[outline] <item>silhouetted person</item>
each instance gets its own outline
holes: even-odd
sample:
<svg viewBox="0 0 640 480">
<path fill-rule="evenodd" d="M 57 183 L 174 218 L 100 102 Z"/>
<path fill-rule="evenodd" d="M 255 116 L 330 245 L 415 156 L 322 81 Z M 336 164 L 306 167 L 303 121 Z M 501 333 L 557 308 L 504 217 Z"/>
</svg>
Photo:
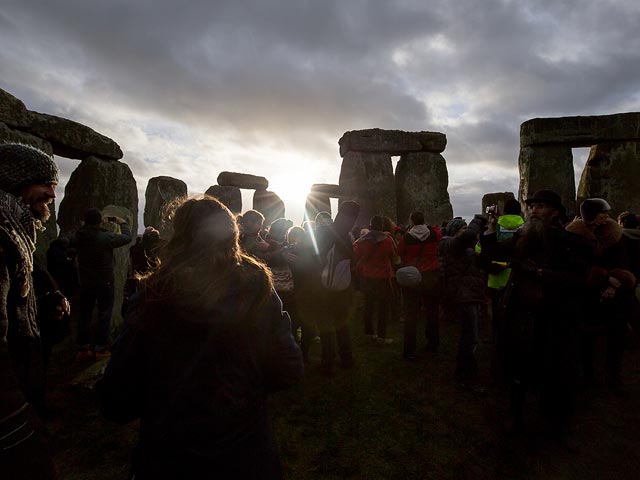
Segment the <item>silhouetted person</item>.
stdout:
<svg viewBox="0 0 640 480">
<path fill-rule="evenodd" d="M 554 433 L 562 433 L 572 409 L 573 394 L 578 372 L 578 324 L 581 308 L 581 301 L 589 267 L 589 250 L 580 237 L 566 231 L 563 227 L 564 207 L 558 194 L 548 190 L 540 190 L 526 201 L 529 213 L 525 224 L 511 238 L 501 242 L 496 241 L 496 216 L 490 217 L 488 230 L 481 237 L 482 255 L 493 261 L 509 261 L 513 271 L 505 292 L 505 363 L 507 380 L 511 388 L 511 407 L 514 418 L 513 431 L 522 430 L 526 393 L 532 386 L 540 389 L 540 409 Z"/>
<path fill-rule="evenodd" d="M 72 236 L 72 246 L 76 248 L 78 257 L 80 285 L 80 314 L 77 339 L 78 352 L 77 359 L 82 360 L 86 358 L 105 356 L 109 356 L 109 343 L 111 320 L 114 302 L 114 279 L 115 259 L 112 250 L 128 245 L 131 241 L 131 231 L 125 219 L 112 216 L 112 220 L 120 226 L 122 234 L 113 233 L 101 227 L 103 220 L 102 213 L 97 208 L 90 208 L 84 214 L 84 225 Z M 92 350 L 90 328 L 93 311 L 97 303 L 98 319 Z"/>
<path fill-rule="evenodd" d="M 36 245 L 36 233 L 50 216 L 48 204 L 53 201 L 58 180 L 58 168 L 51 156 L 33 147 L 10 143 L 0 145 L 0 445 L 1 473 L 3 478 L 15 480 L 28 479 L 49 479 L 55 476 L 42 427 L 33 407 L 43 404 L 45 385 L 45 372 L 40 325 L 60 321 L 69 311 L 69 304 L 62 295 L 50 305 L 51 312 L 38 311 L 37 298 L 33 277 L 33 255 Z"/>
<path fill-rule="evenodd" d="M 173 237 L 161 254 L 161 263 L 141 282 L 141 292 L 130 309 L 123 331 L 114 345 L 111 359 L 97 387 L 107 418 L 126 423 L 140 417 L 140 437 L 133 459 L 133 473 L 136 479 L 170 479 L 212 477 L 224 479 L 280 479 L 282 474 L 266 410 L 267 395 L 300 381 L 303 371 L 300 351 L 291 334 L 289 318 L 273 289 L 267 267 L 242 251 L 238 243 L 238 229 L 232 213 L 216 199 L 189 199 L 175 212 Z"/>
</svg>

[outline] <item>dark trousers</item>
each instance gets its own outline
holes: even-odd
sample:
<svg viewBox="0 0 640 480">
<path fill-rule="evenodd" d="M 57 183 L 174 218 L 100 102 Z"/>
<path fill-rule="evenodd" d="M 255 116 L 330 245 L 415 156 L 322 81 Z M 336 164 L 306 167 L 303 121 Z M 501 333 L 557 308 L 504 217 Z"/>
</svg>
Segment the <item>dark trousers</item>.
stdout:
<svg viewBox="0 0 640 480">
<path fill-rule="evenodd" d="M 430 291 L 407 288 L 403 288 L 405 325 L 404 323 L 404 343 L 403 352 L 405 356 L 415 354 L 417 343 L 417 327 L 421 311 L 424 307 L 425 317 L 425 336 L 428 349 L 437 350 L 439 343 L 439 298 Z"/>
<path fill-rule="evenodd" d="M 606 334 L 606 353 L 605 368 L 607 380 L 613 382 L 619 382 L 627 328 L 627 323 L 631 316 L 633 298 L 629 295 L 619 295 L 612 301 L 594 304 L 590 310 L 591 321 L 583 327 L 580 340 L 580 351 L 583 377 L 589 382 L 595 379 L 594 361 L 597 337 L 601 333 Z"/>
<path fill-rule="evenodd" d="M 294 303 L 288 307 L 292 323 L 292 330 L 295 339 L 298 328 L 301 330 L 300 343 L 304 361 L 308 363 L 309 357 L 309 353 L 311 342 L 315 335 L 316 329 L 316 319 L 315 312 L 316 308 L 315 297 L 304 296 L 296 294 Z"/>
<path fill-rule="evenodd" d="M 374 312 L 377 319 L 377 335 L 382 338 L 386 338 L 386 327 L 388 315 L 388 299 L 371 294 L 365 294 L 364 310 L 365 334 L 370 335 L 374 335 Z"/>
<path fill-rule="evenodd" d="M 476 378 L 478 368 L 477 366 L 476 353 L 478 341 L 478 309 L 479 305 L 475 303 L 460 303 L 456 307 L 460 329 L 460 336 L 458 346 L 458 350 L 456 372 L 456 376 L 461 380 L 472 380 Z"/>
<path fill-rule="evenodd" d="M 369 335 L 374 334 L 373 320 L 375 312 L 377 319 L 377 335 L 382 338 L 386 338 L 386 328 L 390 310 L 389 306 L 392 299 L 392 290 L 390 278 L 368 278 L 364 277 L 360 279 L 362 289 L 364 296 L 364 311 L 365 333 Z"/>
<path fill-rule="evenodd" d="M 505 351 L 505 369 L 511 392 L 511 407 L 516 426 L 522 425 L 526 394 L 530 388 L 535 387 L 539 390 L 540 414 L 547 419 L 550 427 L 561 429 L 565 426 L 573 410 L 578 347 L 577 326 L 568 316 L 562 315 L 543 309 L 535 312 L 522 309 L 514 309 L 505 319 L 504 339 Z"/>
<path fill-rule="evenodd" d="M 94 339 L 94 344 L 98 347 L 103 347 L 109 344 L 109 340 L 112 314 L 114 302 L 114 283 L 105 283 L 98 285 L 86 285 L 81 287 L 80 294 L 80 314 L 77 341 L 77 345 L 85 345 L 91 343 L 90 329 L 92 316 L 94 308 L 97 303 L 98 315 L 98 322 Z"/>
<path fill-rule="evenodd" d="M 336 352 L 336 344 L 342 366 L 350 366 L 353 362 L 352 349 L 349 331 L 347 321 L 351 305 L 352 295 L 351 288 L 344 291 L 336 292 L 326 290 L 319 292 L 319 301 L 316 320 L 321 338 L 321 361 L 323 369 L 329 371 L 333 369 Z"/>
</svg>

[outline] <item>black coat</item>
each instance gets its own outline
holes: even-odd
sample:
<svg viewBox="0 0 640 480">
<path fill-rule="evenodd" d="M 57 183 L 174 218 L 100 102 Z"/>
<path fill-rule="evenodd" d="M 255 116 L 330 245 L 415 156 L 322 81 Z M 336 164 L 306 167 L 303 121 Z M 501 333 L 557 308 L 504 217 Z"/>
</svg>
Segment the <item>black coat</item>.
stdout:
<svg viewBox="0 0 640 480">
<path fill-rule="evenodd" d="M 223 300 L 205 310 L 201 306 L 166 302 L 151 303 L 139 297 L 135 299 L 126 320 L 126 327 L 114 345 L 111 360 L 98 387 L 105 415 L 114 420 L 124 422 L 140 417 L 140 439 L 134 459 L 135 478 L 199 478 L 202 472 L 216 473 L 216 478 L 280 478 L 280 468 L 267 417 L 266 406 L 267 394 L 296 383 L 303 374 L 301 354 L 291 334 L 290 320 L 275 292 L 264 306 L 256 307 L 255 289 L 235 285 Z"/>
</svg>

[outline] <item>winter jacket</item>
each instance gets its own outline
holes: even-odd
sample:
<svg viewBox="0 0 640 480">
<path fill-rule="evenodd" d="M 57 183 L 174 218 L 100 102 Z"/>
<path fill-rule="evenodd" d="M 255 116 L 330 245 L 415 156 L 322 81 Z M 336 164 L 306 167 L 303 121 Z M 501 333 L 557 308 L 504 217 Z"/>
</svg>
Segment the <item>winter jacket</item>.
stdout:
<svg viewBox="0 0 640 480">
<path fill-rule="evenodd" d="M 440 261 L 440 267 L 444 282 L 444 292 L 448 301 L 456 303 L 480 303 L 484 301 L 484 293 L 486 282 L 486 273 L 479 267 L 478 255 L 474 249 L 480 229 L 478 225 L 471 222 L 467 229 L 459 235 L 454 237 L 444 236 L 438 244 L 438 253 Z"/>
<path fill-rule="evenodd" d="M 214 472 L 217 478 L 279 478 L 281 474 L 267 415 L 266 402 L 268 394 L 296 383 L 301 379 L 303 372 L 301 353 L 292 336 L 289 316 L 283 311 L 280 299 L 273 292 L 265 305 L 257 305 L 257 286 L 238 281 L 229 283 L 229 291 L 224 299 L 209 307 L 180 300 L 150 302 L 144 298 L 144 291 L 134 301 L 125 323 L 125 328 L 114 344 L 111 359 L 97 388 L 106 417 L 124 423 L 140 417 L 140 438 L 134 457 L 135 478 L 198 478 L 205 472 Z"/>
<path fill-rule="evenodd" d="M 622 283 L 621 287 L 625 292 L 635 289 L 636 279 L 632 272 L 627 251 L 621 241 L 623 236 L 623 228 L 612 219 L 608 219 L 603 225 L 588 225 L 581 219 L 576 219 L 567 226 L 566 230 L 581 236 L 590 244 L 593 251 L 593 260 L 588 282 L 594 291 L 601 291 L 610 285 L 609 278 L 613 277 Z"/>
<path fill-rule="evenodd" d="M 590 263 L 591 253 L 584 239 L 557 226 L 550 228 L 548 235 L 548 246 L 540 245 L 530 252 L 523 252 L 518 247 L 522 230 L 516 232 L 512 238 L 498 243 L 496 233 L 481 235 L 482 256 L 490 260 L 509 262 L 515 271 L 508 286 L 506 302 L 509 309 L 518 310 L 534 310 L 544 312 L 549 321 L 556 319 L 560 322 L 569 322 L 573 320 L 585 287 Z"/>
<path fill-rule="evenodd" d="M 357 275 L 363 278 L 380 279 L 388 279 L 394 276 L 392 261 L 396 254 L 394 243 L 390 236 L 383 232 L 372 230 L 365 235 L 357 240 L 354 245 L 354 252 L 356 264 L 356 271 Z"/>
<path fill-rule="evenodd" d="M 401 239 L 398 246 L 398 253 L 402 261 L 401 266 L 416 266 L 420 272 L 431 270 L 438 270 L 439 266 L 437 251 L 439 241 L 442 237 L 439 228 L 425 225 L 415 225 Z"/>
<path fill-rule="evenodd" d="M 110 232 L 97 226 L 85 225 L 78 230 L 71 239 L 71 245 L 77 249 L 77 255 L 79 266 L 79 277 L 81 285 L 99 285 L 107 283 L 113 283 L 115 262 L 113 254 L 113 249 L 124 246 L 130 243 L 132 239 L 130 227 L 124 222 L 120 226 L 122 233 L 120 234 Z"/>
<path fill-rule="evenodd" d="M 37 296 L 32 275 L 33 250 L 19 238 L 7 212 L 0 208 L 0 462 L 3 478 L 32 478 L 45 479 L 54 478 L 54 472 L 46 444 L 43 428 L 33 407 L 43 401 L 45 385 L 45 372 L 41 336 L 37 321 Z M 35 228 L 31 240 L 35 243 Z"/>
</svg>

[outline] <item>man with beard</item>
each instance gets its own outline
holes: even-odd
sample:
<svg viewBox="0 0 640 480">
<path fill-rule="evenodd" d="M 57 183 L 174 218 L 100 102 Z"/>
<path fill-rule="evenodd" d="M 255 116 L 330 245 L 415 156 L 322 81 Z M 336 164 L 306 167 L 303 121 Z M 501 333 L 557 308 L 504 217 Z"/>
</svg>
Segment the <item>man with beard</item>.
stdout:
<svg viewBox="0 0 640 480">
<path fill-rule="evenodd" d="M 505 330 L 505 358 L 506 378 L 510 385 L 514 432 L 522 431 L 526 394 L 529 387 L 538 387 L 541 414 L 546 419 L 551 434 L 562 434 L 572 409 L 573 392 L 577 374 L 577 332 L 578 310 L 589 267 L 588 248 L 579 236 L 566 231 L 561 223 L 565 210 L 557 193 L 547 190 L 541 190 L 525 201 L 528 208 L 528 219 L 511 239 L 499 242 L 496 237 L 496 217 L 491 215 L 488 229 L 481 238 L 482 254 L 489 261 L 508 261 L 513 269 L 502 301 Z"/>
<path fill-rule="evenodd" d="M 3 478 L 21 479 L 26 478 L 53 479 L 53 467 L 47 454 L 41 426 L 33 407 L 41 403 L 44 393 L 44 369 L 41 336 L 37 321 L 37 302 L 32 273 L 37 230 L 43 230 L 42 223 L 49 218 L 48 204 L 54 199 L 58 178 L 58 169 L 51 156 L 35 148 L 18 144 L 2 144 L 0 148 L 0 460 Z M 68 302 L 62 297 L 51 320 L 60 320 L 69 309 Z"/>
</svg>

